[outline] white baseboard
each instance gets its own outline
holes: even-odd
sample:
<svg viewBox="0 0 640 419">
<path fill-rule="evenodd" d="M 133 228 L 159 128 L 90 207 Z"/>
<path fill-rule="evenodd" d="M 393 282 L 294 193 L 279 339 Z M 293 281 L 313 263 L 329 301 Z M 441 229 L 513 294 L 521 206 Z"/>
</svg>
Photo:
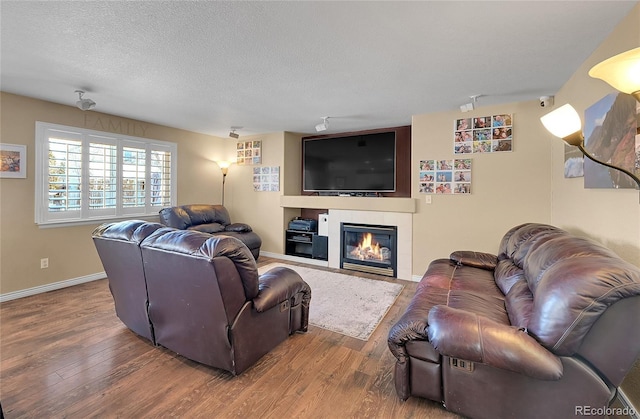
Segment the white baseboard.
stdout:
<svg viewBox="0 0 640 419">
<path fill-rule="evenodd" d="M 262 256 L 278 259 L 296 262 L 325 267 L 328 267 L 328 261 L 321 260 L 294 256 L 281 254 L 278 253 L 266 252 L 261 251 L 260 254 Z"/>
<path fill-rule="evenodd" d="M 638 410 L 631 402 L 627 397 L 623 390 L 619 388 L 618 390 L 617 397 L 618 399 L 621 403 L 630 413 L 630 418 L 636 419 L 640 419 L 640 413 Z"/>
<path fill-rule="evenodd" d="M 106 278 L 106 272 L 101 272 L 71 279 L 31 288 L 23 290 L 0 294 L 0 303 L 43 293 L 68 287 L 84 283 Z"/>
</svg>

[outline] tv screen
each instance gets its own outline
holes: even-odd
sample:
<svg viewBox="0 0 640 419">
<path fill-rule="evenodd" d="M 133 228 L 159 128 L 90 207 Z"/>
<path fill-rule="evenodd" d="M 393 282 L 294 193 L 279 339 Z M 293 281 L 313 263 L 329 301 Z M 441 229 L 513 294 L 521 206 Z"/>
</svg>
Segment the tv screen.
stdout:
<svg viewBox="0 0 640 419">
<path fill-rule="evenodd" d="M 307 192 L 395 192 L 396 155 L 396 145 L 395 132 L 371 134 L 319 139 L 303 139 L 303 190 Z"/>
</svg>

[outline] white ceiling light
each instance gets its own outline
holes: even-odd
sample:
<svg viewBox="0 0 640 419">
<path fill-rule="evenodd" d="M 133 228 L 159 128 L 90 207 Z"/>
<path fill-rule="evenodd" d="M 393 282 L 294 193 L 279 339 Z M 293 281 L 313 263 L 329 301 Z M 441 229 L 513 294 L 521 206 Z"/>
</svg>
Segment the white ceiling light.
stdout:
<svg viewBox="0 0 640 419">
<path fill-rule="evenodd" d="M 79 99 L 76 103 L 76 106 L 80 109 L 84 111 L 91 110 L 95 108 L 96 104 L 97 103 L 92 100 L 87 98 L 83 98 L 84 91 L 80 90 L 76 90 L 75 92 L 79 94 Z"/>
<path fill-rule="evenodd" d="M 322 117 L 323 121 L 322 123 L 316 125 L 315 128 L 317 132 L 319 132 L 327 130 L 329 126 L 328 121 L 329 117 L 328 116 L 326 117 Z"/>
</svg>

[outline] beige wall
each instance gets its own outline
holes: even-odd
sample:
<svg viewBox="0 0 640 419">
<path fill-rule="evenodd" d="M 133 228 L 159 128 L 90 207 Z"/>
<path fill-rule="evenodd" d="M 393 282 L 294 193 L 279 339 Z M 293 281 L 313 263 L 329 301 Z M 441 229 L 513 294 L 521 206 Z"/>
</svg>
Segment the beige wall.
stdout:
<svg viewBox="0 0 640 419">
<path fill-rule="evenodd" d="M 582 235 L 590 237 L 602 243 L 613 250 L 626 260 L 640 267 L 640 199 L 639 190 L 584 189 L 582 178 L 565 179 L 563 175 L 564 155 L 564 146 L 562 142 L 547 136 L 547 141 L 552 142 L 552 196 L 551 207 L 553 224 Z M 606 95 L 615 91 L 608 84 L 588 76 L 589 69 L 601 61 L 619 53 L 640 46 L 640 4 L 638 4 L 610 35 L 582 65 L 556 95 L 556 107 L 570 102 L 582 116 L 585 109 Z M 622 383 L 621 388 L 636 408 L 636 413 L 640 407 L 640 358 Z"/>
<path fill-rule="evenodd" d="M 550 162 L 550 143 L 541 140 L 543 128 L 538 121 L 542 113 L 537 100 L 498 106 L 482 106 L 481 102 L 475 111 L 464 113 L 457 111 L 414 116 L 412 123 L 412 194 L 417 200 L 417 211 L 413 218 L 413 274 L 422 275 L 432 259 L 447 257 L 453 250 L 472 250 L 496 253 L 501 238 L 508 229 L 523 222 L 540 222 L 547 223 L 551 222 L 550 197 L 551 167 Z M 453 155 L 453 133 L 454 121 L 461 118 L 489 116 L 508 113 L 513 114 L 513 151 L 481 154 Z M 452 159 L 458 157 L 472 159 L 472 193 L 468 195 L 432 195 L 432 204 L 425 203 L 426 195 L 419 193 L 418 176 L 420 160 L 437 159 Z"/>
<path fill-rule="evenodd" d="M 261 251 L 279 254 L 284 254 L 284 231 L 289 220 L 301 212 L 280 207 L 280 196 L 286 194 L 299 194 L 300 190 L 301 141 L 302 135 L 288 132 L 275 133 L 246 136 L 241 137 L 237 140 L 228 140 L 228 153 L 234 155 L 237 141 L 262 141 L 262 162 L 260 166 L 278 166 L 280 170 L 280 192 L 255 192 L 253 188 L 253 165 L 232 165 L 227 176 L 225 203 L 232 215 L 232 221 L 250 224 L 263 240 Z"/>
<path fill-rule="evenodd" d="M 0 179 L 0 293 L 4 294 L 68 280 L 77 279 L 104 271 L 91 240 L 91 233 L 96 225 L 50 228 L 39 228 L 34 221 L 35 181 L 35 121 L 42 121 L 64 125 L 174 142 L 178 144 L 178 203 L 219 203 L 222 174 L 213 161 L 224 158 L 224 139 L 94 112 L 84 112 L 76 108 L 28 98 L 2 92 L 0 98 L 1 113 L 0 140 L 4 143 L 27 145 L 27 179 Z M 49 269 L 40 269 L 40 258 L 49 258 Z"/>
<path fill-rule="evenodd" d="M 640 198 L 638 190 L 588 189 L 583 188 L 583 178 L 565 179 L 563 175 L 564 153 L 563 142 L 553 138 L 548 133 L 542 140 L 552 143 L 552 199 L 551 206 L 553 223 L 568 230 L 594 238 L 613 250 L 626 260 L 640 266 Z M 583 64 L 555 96 L 556 107 L 570 102 L 582 116 L 585 109 L 615 90 L 603 81 L 589 77 L 588 72 L 592 66 L 607 58 L 640 45 L 640 3 L 632 11 L 616 28 L 613 32 Z"/>
</svg>

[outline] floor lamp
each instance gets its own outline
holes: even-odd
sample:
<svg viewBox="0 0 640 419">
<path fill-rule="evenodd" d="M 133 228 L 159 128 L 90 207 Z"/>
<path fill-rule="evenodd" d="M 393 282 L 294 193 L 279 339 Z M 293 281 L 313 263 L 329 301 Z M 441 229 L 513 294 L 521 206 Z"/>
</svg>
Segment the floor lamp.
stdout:
<svg viewBox="0 0 640 419">
<path fill-rule="evenodd" d="M 220 168 L 222 172 L 223 177 L 222 182 L 222 200 L 221 205 L 223 205 L 224 207 L 224 205 L 225 183 L 227 174 L 228 173 L 228 169 L 231 164 L 231 162 L 227 161 L 218 161 L 216 162 Z"/>
<path fill-rule="evenodd" d="M 636 100 L 640 102 L 640 46 L 610 58 L 594 66 L 589 72 L 590 77 L 601 79 L 619 91 L 633 96 Z M 570 104 L 566 104 L 543 116 L 541 120 L 546 129 L 555 136 L 564 140 L 567 144 L 578 147 L 585 157 L 605 166 L 623 172 L 634 180 L 640 190 L 640 178 L 630 171 L 600 160 L 587 152 L 584 147 L 584 137 L 581 129 L 582 125 L 579 114 Z"/>
</svg>

